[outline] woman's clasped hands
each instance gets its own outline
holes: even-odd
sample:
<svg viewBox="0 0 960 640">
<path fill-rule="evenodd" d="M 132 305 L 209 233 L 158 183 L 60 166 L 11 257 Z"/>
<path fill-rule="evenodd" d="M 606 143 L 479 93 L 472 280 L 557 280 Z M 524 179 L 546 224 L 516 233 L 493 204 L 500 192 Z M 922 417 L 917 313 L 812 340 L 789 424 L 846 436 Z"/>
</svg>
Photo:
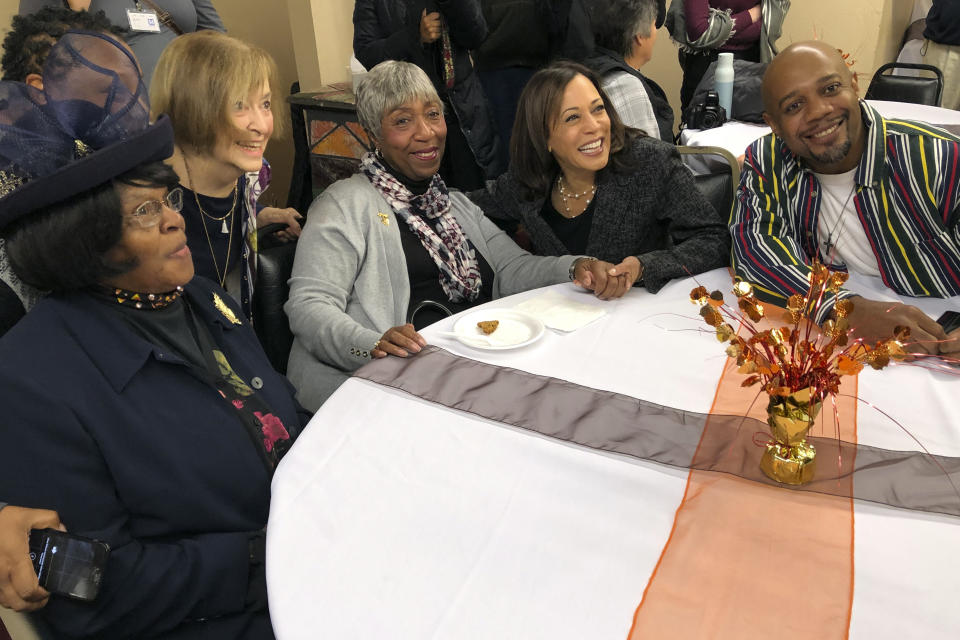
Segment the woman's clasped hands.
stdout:
<svg viewBox="0 0 960 640">
<path fill-rule="evenodd" d="M 642 273 L 642 266 L 639 260 L 634 256 L 629 256 L 616 265 L 592 258 L 579 258 L 575 264 L 573 283 L 593 292 L 599 299 L 604 300 L 616 299 L 623 296 L 637 281 Z"/>
</svg>

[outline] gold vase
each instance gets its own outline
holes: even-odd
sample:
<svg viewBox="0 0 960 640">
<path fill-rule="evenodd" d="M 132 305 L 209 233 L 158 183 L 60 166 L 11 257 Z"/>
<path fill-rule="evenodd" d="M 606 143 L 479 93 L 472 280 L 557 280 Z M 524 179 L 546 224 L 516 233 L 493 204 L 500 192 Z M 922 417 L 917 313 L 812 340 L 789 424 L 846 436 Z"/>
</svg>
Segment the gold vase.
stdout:
<svg viewBox="0 0 960 640">
<path fill-rule="evenodd" d="M 807 388 L 795 392 L 787 396 L 771 396 L 767 409 L 767 420 L 774 442 L 768 444 L 761 460 L 761 469 L 770 478 L 781 483 L 793 485 L 801 485 L 810 482 L 814 477 L 816 469 L 816 449 L 806 441 L 807 432 L 812 425 L 822 406 L 821 402 L 810 403 L 811 388 Z"/>
</svg>

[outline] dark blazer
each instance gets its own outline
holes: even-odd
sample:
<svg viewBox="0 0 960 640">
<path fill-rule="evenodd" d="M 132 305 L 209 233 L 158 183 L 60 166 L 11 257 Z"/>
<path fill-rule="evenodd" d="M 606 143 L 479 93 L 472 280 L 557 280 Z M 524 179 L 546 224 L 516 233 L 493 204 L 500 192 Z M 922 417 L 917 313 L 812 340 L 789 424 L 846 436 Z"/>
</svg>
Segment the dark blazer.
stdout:
<svg viewBox="0 0 960 640">
<path fill-rule="evenodd" d="M 478 164 L 489 177 L 499 175 L 502 171 L 497 153 L 498 139 L 493 115 L 478 77 L 473 71 L 469 50 L 478 48 L 488 35 L 479 0 L 356 0 L 353 17 L 354 30 L 353 49 L 358 60 L 368 69 L 385 60 L 400 60 L 415 63 L 426 72 L 442 97 L 446 95 L 460 122 L 460 127 Z M 441 12 L 449 28 L 452 46 L 455 84 L 449 91 L 444 85 L 438 43 L 421 45 L 419 31 L 420 15 L 425 8 L 428 13 L 435 11 Z"/>
<path fill-rule="evenodd" d="M 214 387 L 192 374 L 178 356 L 152 345 L 133 331 L 120 315 L 83 292 L 51 296 L 42 301 L 0 341 L 0 405 L 4 409 L 0 453 L 0 495 L 12 504 L 57 510 L 69 531 L 108 542 L 111 553 L 98 599 L 88 604 L 54 596 L 40 614 L 56 631 L 70 637 L 113 638 L 272 638 L 272 632 L 264 601 L 258 607 L 247 605 L 251 536 L 266 527 L 272 480 L 245 428 Z M 186 288 L 185 296 L 237 373 L 255 388 L 262 379 L 261 395 L 294 437 L 309 417 L 294 401 L 292 386 L 271 368 L 248 323 L 233 325 L 211 302 L 215 284 L 197 277 Z M 243 314 L 224 291 L 215 289 L 239 319 Z"/>
<path fill-rule="evenodd" d="M 730 240 L 725 223 L 697 189 L 689 171 L 682 163 L 674 147 L 659 140 L 642 136 L 633 141 L 627 153 L 633 169 L 621 172 L 614 169 L 612 163 L 598 173 L 595 208 L 586 253 L 615 264 L 630 255 L 636 255 L 644 265 L 643 285 L 654 294 L 670 280 L 729 265 Z M 521 222 L 529 235 L 536 253 L 542 255 L 564 255 L 570 253 L 540 214 L 549 193 L 530 198 L 511 170 L 494 181 L 488 181 L 486 189 L 470 193 L 469 197 L 491 218 L 499 222 Z"/>
</svg>

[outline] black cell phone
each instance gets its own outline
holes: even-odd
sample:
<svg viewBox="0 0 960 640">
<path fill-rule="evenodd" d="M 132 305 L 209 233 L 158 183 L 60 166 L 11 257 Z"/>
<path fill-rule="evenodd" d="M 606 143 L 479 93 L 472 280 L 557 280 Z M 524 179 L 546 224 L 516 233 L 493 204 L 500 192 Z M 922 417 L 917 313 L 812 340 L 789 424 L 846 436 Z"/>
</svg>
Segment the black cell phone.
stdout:
<svg viewBox="0 0 960 640">
<path fill-rule="evenodd" d="M 960 328 L 960 312 L 954 311 L 947 311 L 938 318 L 937 321 L 943 329 L 945 333 L 949 333 L 956 329 Z"/>
<path fill-rule="evenodd" d="M 103 542 L 48 528 L 31 531 L 29 541 L 30 555 L 41 586 L 51 593 L 86 601 L 93 601 L 97 596 L 110 551 L 109 546 Z"/>
</svg>

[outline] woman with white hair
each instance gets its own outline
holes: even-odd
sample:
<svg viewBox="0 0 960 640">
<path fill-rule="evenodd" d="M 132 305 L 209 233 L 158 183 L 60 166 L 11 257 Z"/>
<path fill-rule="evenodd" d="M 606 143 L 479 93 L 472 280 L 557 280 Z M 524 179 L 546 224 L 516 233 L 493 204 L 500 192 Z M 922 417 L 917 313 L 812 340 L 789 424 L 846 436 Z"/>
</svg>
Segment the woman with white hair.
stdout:
<svg viewBox="0 0 960 640">
<path fill-rule="evenodd" d="M 376 151 L 363 157 L 360 173 L 330 186 L 312 206 L 297 249 L 286 310 L 295 337 L 287 371 L 304 405 L 315 409 L 354 370 L 372 358 L 412 355 L 427 344 L 416 330 L 438 317 L 418 312 L 425 307 L 454 313 L 489 300 L 533 288 L 572 280 L 605 299 L 621 296 L 631 287 L 623 269 L 586 256 L 535 257 L 521 249 L 460 192 L 450 192 L 438 174 L 447 132 L 442 103 L 427 75 L 411 62 L 386 61 L 371 69 L 357 89 L 357 116 L 375 143 Z"/>
</svg>

